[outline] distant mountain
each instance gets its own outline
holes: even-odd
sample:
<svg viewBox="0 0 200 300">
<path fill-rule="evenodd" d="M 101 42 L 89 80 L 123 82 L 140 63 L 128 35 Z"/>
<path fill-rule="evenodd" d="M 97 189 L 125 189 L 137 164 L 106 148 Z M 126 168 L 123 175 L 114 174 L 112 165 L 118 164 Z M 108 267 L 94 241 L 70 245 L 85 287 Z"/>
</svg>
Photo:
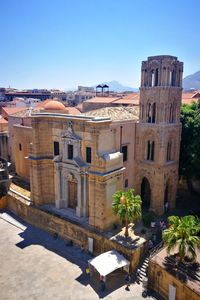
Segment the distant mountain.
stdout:
<svg viewBox="0 0 200 300">
<path fill-rule="evenodd" d="M 183 89 L 185 90 L 196 89 L 200 89 L 200 71 L 198 71 L 195 73 L 185 77 L 183 80 Z"/>
<path fill-rule="evenodd" d="M 122 84 L 117 81 L 114 80 L 114 81 L 99 83 L 102 84 L 107 84 L 109 86 L 109 90 L 111 91 L 118 92 L 122 92 L 129 91 L 136 92 L 139 90 L 136 88 L 134 88 L 122 85 Z"/>
</svg>

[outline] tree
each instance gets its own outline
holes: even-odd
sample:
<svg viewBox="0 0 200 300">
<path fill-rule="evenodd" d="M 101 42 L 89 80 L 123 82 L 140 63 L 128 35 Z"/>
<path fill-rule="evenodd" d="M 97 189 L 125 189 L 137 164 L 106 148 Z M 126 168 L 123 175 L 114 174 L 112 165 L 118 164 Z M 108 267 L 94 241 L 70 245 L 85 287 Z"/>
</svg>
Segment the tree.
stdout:
<svg viewBox="0 0 200 300">
<path fill-rule="evenodd" d="M 142 205 L 141 197 L 138 195 L 134 196 L 134 190 L 130 188 L 127 192 L 121 191 L 117 191 L 113 196 L 112 211 L 113 209 L 114 214 L 116 214 L 122 222 L 125 221 L 125 227 L 126 225 L 125 234 L 126 238 L 128 235 L 128 226 L 130 222 L 133 222 L 141 219 L 141 203 Z"/>
<path fill-rule="evenodd" d="M 168 254 L 177 247 L 179 252 L 180 261 L 182 261 L 187 255 L 194 260 L 196 257 L 196 252 L 197 248 L 200 249 L 200 221 L 197 217 L 190 215 L 188 216 L 183 217 L 175 216 L 171 216 L 168 218 L 169 224 L 169 228 L 163 231 L 163 238 Z"/>
<path fill-rule="evenodd" d="M 182 177 L 186 179 L 189 189 L 192 193 L 194 191 L 192 183 L 192 179 L 200 179 L 200 100 L 196 101 L 191 104 L 183 104 L 181 108 L 182 135 L 181 139 L 180 160 L 180 167 L 179 172 Z"/>
</svg>

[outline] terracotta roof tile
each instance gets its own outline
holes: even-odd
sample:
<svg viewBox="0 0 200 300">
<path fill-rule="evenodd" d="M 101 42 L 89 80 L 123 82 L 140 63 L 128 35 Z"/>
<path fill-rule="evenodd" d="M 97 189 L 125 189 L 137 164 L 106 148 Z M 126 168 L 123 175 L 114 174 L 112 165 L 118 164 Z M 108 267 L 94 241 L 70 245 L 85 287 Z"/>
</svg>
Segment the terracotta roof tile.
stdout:
<svg viewBox="0 0 200 300">
<path fill-rule="evenodd" d="M 15 108 L 7 107 L 2 107 L 2 115 L 4 115 L 4 114 L 8 116 L 12 115 L 19 112 L 27 109 L 27 107 L 13 107 Z"/>
<path fill-rule="evenodd" d="M 85 116 L 103 117 L 107 117 L 114 121 L 121 120 L 138 120 L 139 114 L 139 108 L 134 106 L 130 106 L 126 107 L 122 106 L 114 106 L 110 107 L 107 107 L 89 111 L 85 113 L 81 114 Z"/>
<path fill-rule="evenodd" d="M 182 95 L 182 103 L 187 104 L 189 104 L 193 102 L 194 101 L 198 100 L 200 97 L 200 91 L 196 91 L 194 92 L 183 92 Z"/>
<path fill-rule="evenodd" d="M 8 121 L 4 119 L 4 118 L 0 116 L 0 123 L 3 124 L 8 124 Z"/>
</svg>

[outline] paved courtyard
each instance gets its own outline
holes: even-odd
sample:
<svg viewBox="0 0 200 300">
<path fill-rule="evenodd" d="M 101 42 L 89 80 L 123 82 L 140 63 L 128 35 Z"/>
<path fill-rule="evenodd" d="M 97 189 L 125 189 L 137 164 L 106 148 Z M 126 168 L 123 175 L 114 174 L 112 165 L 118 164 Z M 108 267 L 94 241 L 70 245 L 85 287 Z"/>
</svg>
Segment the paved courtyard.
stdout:
<svg viewBox="0 0 200 300">
<path fill-rule="evenodd" d="M 6 211 L 0 214 L 0 300 L 17 300 L 15 299 L 25 300 L 39 299 L 58 300 L 62 299 L 69 300 L 73 299 L 78 300 L 89 300 L 102 298 L 107 299 L 133 299 L 138 300 L 142 299 L 142 286 L 135 283 L 131 284 L 130 291 L 125 291 L 124 274 L 113 274 L 108 277 L 106 291 L 101 292 L 98 280 L 92 279 L 85 272 L 89 255 L 78 248 L 74 246 L 67 246 L 61 239 L 55 239 L 51 235 L 28 224 L 23 222 Z M 148 297 L 145 299 L 159 299 L 152 297 Z"/>
</svg>

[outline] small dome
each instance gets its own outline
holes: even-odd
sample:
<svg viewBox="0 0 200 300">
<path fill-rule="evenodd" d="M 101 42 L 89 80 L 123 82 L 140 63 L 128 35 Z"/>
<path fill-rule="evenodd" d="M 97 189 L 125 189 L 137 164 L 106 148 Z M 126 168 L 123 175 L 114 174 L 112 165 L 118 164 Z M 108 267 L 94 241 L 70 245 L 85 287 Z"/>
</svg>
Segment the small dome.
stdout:
<svg viewBox="0 0 200 300">
<path fill-rule="evenodd" d="M 65 106 L 60 102 L 55 100 L 52 100 L 50 101 L 44 105 L 44 110 L 49 110 L 47 111 L 51 110 L 54 111 L 65 110 Z"/>
</svg>

